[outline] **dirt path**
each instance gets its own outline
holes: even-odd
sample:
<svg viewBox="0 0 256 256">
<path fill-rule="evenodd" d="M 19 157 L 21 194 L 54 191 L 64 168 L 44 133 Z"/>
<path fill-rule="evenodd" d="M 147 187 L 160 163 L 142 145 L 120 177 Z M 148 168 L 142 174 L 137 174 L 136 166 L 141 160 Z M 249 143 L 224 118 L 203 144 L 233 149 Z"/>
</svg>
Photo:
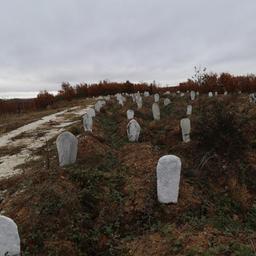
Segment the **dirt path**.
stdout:
<svg viewBox="0 0 256 256">
<path fill-rule="evenodd" d="M 37 159 L 41 156 L 36 155 L 34 152 L 45 145 L 46 141 L 52 139 L 63 131 L 67 127 L 78 121 L 74 121 L 77 117 L 81 116 L 86 112 L 86 108 L 74 107 L 57 113 L 46 116 L 37 121 L 30 123 L 1 136 L 0 137 L 0 179 L 8 177 L 13 175 L 21 171 L 18 166 L 27 162 L 28 161 Z"/>
</svg>

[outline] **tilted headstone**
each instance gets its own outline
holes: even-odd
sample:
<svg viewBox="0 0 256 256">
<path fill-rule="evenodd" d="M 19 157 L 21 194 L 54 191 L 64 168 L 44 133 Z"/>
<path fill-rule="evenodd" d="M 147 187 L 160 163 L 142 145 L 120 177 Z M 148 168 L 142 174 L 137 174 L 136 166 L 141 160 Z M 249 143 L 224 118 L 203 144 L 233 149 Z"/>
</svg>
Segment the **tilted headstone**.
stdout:
<svg viewBox="0 0 256 256">
<path fill-rule="evenodd" d="M 180 96 L 183 97 L 184 97 L 185 94 L 184 93 L 180 93 Z"/>
<path fill-rule="evenodd" d="M 86 109 L 86 112 L 89 116 L 94 117 L 96 116 L 95 110 L 92 108 L 90 107 Z"/>
<path fill-rule="evenodd" d="M 163 94 L 166 95 L 170 95 L 172 93 L 169 91 L 167 91 Z"/>
<path fill-rule="evenodd" d="M 64 132 L 58 136 L 56 141 L 58 154 L 59 160 L 59 164 L 61 167 L 63 166 L 72 164 L 76 162 L 78 147 L 78 141 L 76 137 L 71 133 L 67 131 Z"/>
<path fill-rule="evenodd" d="M 134 118 L 134 111 L 129 109 L 128 111 L 127 109 L 127 119 L 130 120 Z"/>
<path fill-rule="evenodd" d="M 213 93 L 211 92 L 209 92 L 208 95 L 208 97 L 213 97 Z"/>
<path fill-rule="evenodd" d="M 165 98 L 164 101 L 164 106 L 166 106 L 170 104 L 171 102 L 171 101 L 169 98 Z"/>
<path fill-rule="evenodd" d="M 130 142 L 137 142 L 139 138 L 141 128 L 138 122 L 134 119 L 130 120 L 127 126 L 127 135 Z"/>
<path fill-rule="evenodd" d="M 13 220 L 9 218 L 2 215 L 0 215 L 0 255 L 3 256 L 19 256 L 21 252 L 20 251 L 20 239 L 17 226 Z"/>
<path fill-rule="evenodd" d="M 159 102 L 160 98 L 159 94 L 157 93 L 155 94 L 154 95 L 154 102 L 157 102 L 155 103 Z"/>
<path fill-rule="evenodd" d="M 193 102 L 195 99 L 196 94 L 195 91 L 191 91 L 190 93 L 190 97 Z"/>
<path fill-rule="evenodd" d="M 191 115 L 192 113 L 192 105 L 188 105 L 187 108 L 187 115 Z"/>
<path fill-rule="evenodd" d="M 159 159 L 157 166 L 157 193 L 158 201 L 161 203 L 177 203 L 179 194 L 179 189 L 181 170 L 181 161 L 179 157 L 172 155 L 165 155 Z"/>
<path fill-rule="evenodd" d="M 226 90 L 224 93 L 225 96 L 229 94 L 228 93 Z"/>
<path fill-rule="evenodd" d="M 184 142 L 186 143 L 190 141 L 190 137 L 191 127 L 190 119 L 188 118 L 183 118 L 182 120 L 181 118 L 180 124 L 182 133 L 182 137 L 183 141 Z"/>
<path fill-rule="evenodd" d="M 83 125 L 85 132 L 90 131 L 88 132 L 92 132 L 93 123 L 93 119 L 92 118 L 89 114 L 85 113 L 83 117 Z"/>
<path fill-rule="evenodd" d="M 152 112 L 154 120 L 160 120 L 160 109 L 158 103 L 154 102 L 156 103 L 153 103 L 152 108 Z"/>
</svg>

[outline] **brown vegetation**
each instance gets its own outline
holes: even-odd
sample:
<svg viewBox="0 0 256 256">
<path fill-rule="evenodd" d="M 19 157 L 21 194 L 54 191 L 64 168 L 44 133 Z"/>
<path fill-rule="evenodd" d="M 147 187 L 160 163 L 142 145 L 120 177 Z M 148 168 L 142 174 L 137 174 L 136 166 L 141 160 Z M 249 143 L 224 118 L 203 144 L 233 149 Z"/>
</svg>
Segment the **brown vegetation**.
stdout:
<svg viewBox="0 0 256 256">
<path fill-rule="evenodd" d="M 36 99 L 18 100 L 20 99 L 8 100 L 0 100 L 0 114 L 13 113 L 18 113 L 42 109 L 52 105 L 54 102 L 62 100 L 71 100 L 77 98 L 95 97 L 105 95 L 113 95 L 117 93 L 131 93 L 148 91 L 150 94 L 157 93 L 162 93 L 167 91 L 174 92 L 180 91 L 185 92 L 188 90 L 193 90 L 198 91 L 201 93 L 208 93 L 209 91 L 218 92 L 220 95 L 226 91 L 231 93 L 240 91 L 249 93 L 250 92 L 256 92 L 256 79 L 255 75 L 239 76 L 234 76 L 228 73 L 223 73 L 219 75 L 212 73 L 204 73 L 198 75 L 192 79 L 189 79 L 185 82 L 181 83 L 177 86 L 162 87 L 158 86 L 154 83 L 131 83 L 130 81 L 122 82 L 118 82 L 102 81 L 98 83 L 91 84 L 83 83 L 73 86 L 67 82 L 62 82 L 61 89 L 58 94 L 54 96 L 46 91 L 40 92 Z"/>
</svg>

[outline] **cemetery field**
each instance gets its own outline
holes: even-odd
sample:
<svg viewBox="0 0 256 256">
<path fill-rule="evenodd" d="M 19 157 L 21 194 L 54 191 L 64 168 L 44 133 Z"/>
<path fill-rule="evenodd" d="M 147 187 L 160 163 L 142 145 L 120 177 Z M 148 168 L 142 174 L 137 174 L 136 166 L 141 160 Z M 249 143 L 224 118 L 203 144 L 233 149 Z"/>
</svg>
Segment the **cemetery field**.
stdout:
<svg viewBox="0 0 256 256">
<path fill-rule="evenodd" d="M 46 146 L 39 147 L 32 153 L 40 156 L 18 167 L 24 171 L 9 178 L 0 179 L 0 209 L 2 214 L 13 219 L 18 226 L 21 243 L 22 255 L 134 255 L 138 256 L 159 255 L 256 255 L 256 156 L 256 105 L 249 102 L 247 94 L 221 95 L 210 97 L 203 95 L 192 101 L 187 93 L 183 97 L 166 94 L 160 96 L 160 120 L 154 120 L 152 113 L 153 96 L 143 97 L 143 106 L 139 109 L 129 96 L 122 107 L 113 96 L 93 119 L 93 132 L 85 132 L 81 121 L 64 128 L 78 138 L 78 150 L 77 159 L 74 164 L 63 167 L 59 166 L 56 144 L 56 136 L 50 139 Z M 171 154 L 179 157 L 182 162 L 178 203 L 163 204 L 158 201 L 156 168 L 160 157 Z M 130 142 L 127 137 L 127 109 L 134 109 L 134 117 L 141 128 L 138 142 Z M 190 141 L 183 143 L 180 125 L 180 119 L 187 117 L 187 105 L 192 105 L 189 115 L 191 123 Z M 170 98 L 170 104 L 163 105 L 165 98 Z M 89 102 L 80 103 L 87 107 Z"/>
</svg>

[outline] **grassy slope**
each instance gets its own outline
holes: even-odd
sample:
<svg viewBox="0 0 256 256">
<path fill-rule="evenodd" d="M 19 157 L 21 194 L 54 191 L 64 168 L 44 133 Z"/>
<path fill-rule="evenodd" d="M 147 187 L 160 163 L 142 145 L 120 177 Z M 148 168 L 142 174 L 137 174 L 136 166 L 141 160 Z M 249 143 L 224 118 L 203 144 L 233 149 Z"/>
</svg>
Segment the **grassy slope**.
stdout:
<svg viewBox="0 0 256 256">
<path fill-rule="evenodd" d="M 24 166 L 25 174 L 0 182 L 0 190 L 6 189 L 5 198 L 0 207 L 4 214 L 13 218 L 18 224 L 22 242 L 23 255 L 254 255 L 256 243 L 256 208 L 254 201 L 256 192 L 255 169 L 255 141 L 256 107 L 247 105 L 247 97 L 228 96 L 224 99 L 220 97 L 216 100 L 203 98 L 193 103 L 191 143 L 182 144 L 178 121 L 185 115 L 188 98 L 172 98 L 172 104 L 166 107 L 161 104 L 161 121 L 157 122 L 152 121 L 151 110 L 152 98 L 146 98 L 143 108 L 135 113 L 136 118 L 141 125 L 142 131 L 139 143 L 128 143 L 126 136 L 126 110 L 131 107 L 137 109 L 130 99 L 122 109 L 111 101 L 95 119 L 93 136 L 83 134 L 81 125 L 69 129 L 79 135 L 79 150 L 78 163 L 64 169 L 58 167 L 56 147 L 53 140 L 50 144 L 50 169 L 46 168 L 46 151 L 42 149 L 42 159 Z M 162 205 L 157 202 L 155 169 L 158 159 L 164 154 L 174 154 L 182 158 L 182 175 L 179 202 L 175 205 Z M 225 121 L 215 126 L 214 116 L 225 118 L 227 113 L 232 113 L 225 127 Z M 230 140 L 228 135 L 241 119 L 243 125 L 239 132 L 233 132 Z M 204 118 L 204 114 L 209 112 L 211 107 L 217 104 L 223 112 L 212 111 L 212 115 Z M 214 139 L 210 141 L 201 134 L 209 133 Z M 242 147 L 238 136 L 245 136 Z M 243 120 L 244 115 L 249 118 L 250 122 Z M 236 149 L 235 153 L 229 150 Z"/>
</svg>

